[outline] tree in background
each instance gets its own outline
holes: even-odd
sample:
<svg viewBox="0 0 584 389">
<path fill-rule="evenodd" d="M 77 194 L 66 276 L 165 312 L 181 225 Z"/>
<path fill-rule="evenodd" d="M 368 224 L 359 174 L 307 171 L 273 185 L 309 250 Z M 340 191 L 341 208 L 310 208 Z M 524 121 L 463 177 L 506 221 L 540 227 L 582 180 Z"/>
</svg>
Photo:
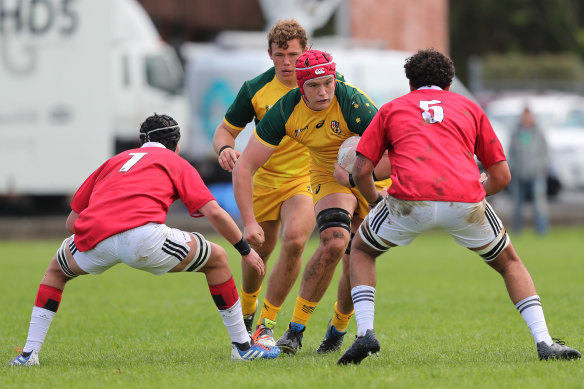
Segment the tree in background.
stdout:
<svg viewBox="0 0 584 389">
<path fill-rule="evenodd" d="M 451 55 L 455 62 L 460 64 L 457 68 L 457 76 L 468 83 L 468 71 L 465 65 L 472 55 L 486 56 L 488 54 L 522 54 L 533 55 L 545 53 L 559 54 L 574 53 L 584 59 L 584 3 L 580 0 L 508 0 L 504 1 L 480 0 L 469 1 L 461 0 L 450 0 L 450 25 Z"/>
</svg>

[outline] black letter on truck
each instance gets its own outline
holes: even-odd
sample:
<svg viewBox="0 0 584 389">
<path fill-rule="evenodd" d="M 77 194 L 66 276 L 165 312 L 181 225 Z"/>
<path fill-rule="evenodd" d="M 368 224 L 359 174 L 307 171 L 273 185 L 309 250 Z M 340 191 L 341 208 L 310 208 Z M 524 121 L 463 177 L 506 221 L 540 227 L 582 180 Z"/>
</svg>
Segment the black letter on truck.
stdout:
<svg viewBox="0 0 584 389">
<path fill-rule="evenodd" d="M 0 33 L 4 34 L 6 32 L 4 28 L 5 22 L 9 17 L 12 17 L 14 21 L 16 26 L 15 31 L 18 32 L 22 29 L 22 20 L 21 16 L 22 12 L 22 0 L 18 0 L 14 9 L 10 10 L 5 7 L 4 1 L 0 0 Z"/>
<path fill-rule="evenodd" d="M 54 12 L 51 3 L 47 0 L 31 0 L 30 8 L 29 21 L 30 30 L 32 34 L 40 35 L 48 31 L 54 22 Z M 37 15 L 44 15 L 44 18 L 38 18 Z"/>
<path fill-rule="evenodd" d="M 78 15 L 71 9 L 71 5 L 74 0 L 63 0 L 61 6 L 62 4 L 62 12 L 65 17 L 69 20 L 69 25 L 66 27 L 62 27 L 60 30 L 63 34 L 70 35 L 77 29 L 78 21 Z"/>
</svg>

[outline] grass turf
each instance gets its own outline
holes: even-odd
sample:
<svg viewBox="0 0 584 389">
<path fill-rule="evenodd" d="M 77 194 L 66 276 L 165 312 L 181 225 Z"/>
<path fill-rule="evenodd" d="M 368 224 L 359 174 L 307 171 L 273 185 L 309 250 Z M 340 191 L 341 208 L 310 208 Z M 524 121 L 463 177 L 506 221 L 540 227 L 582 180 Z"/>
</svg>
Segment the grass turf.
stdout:
<svg viewBox="0 0 584 389">
<path fill-rule="evenodd" d="M 501 278 L 475 255 L 456 245 L 448 235 L 431 233 L 418 238 L 410 247 L 392 249 L 378 260 L 375 329 L 381 343 L 380 357 L 369 357 L 359 366 L 340 367 L 335 364 L 342 352 L 324 356 L 315 353 L 325 331 L 336 296 L 338 273 L 308 324 L 303 349 L 293 358 L 284 355 L 276 360 L 234 364 L 229 358 L 229 338 L 210 296 L 202 274 L 174 274 L 157 277 L 119 265 L 100 276 L 85 276 L 68 283 L 59 312 L 52 324 L 40 356 L 41 368 L 10 368 L 7 363 L 17 354 L 13 347 L 24 346 L 31 310 L 39 282 L 60 241 L 0 241 L 0 262 L 3 278 L 0 288 L 3 304 L 0 326 L 0 387 L 32 387 L 88 388 L 109 387 L 258 387 L 352 387 L 513 388 L 550 387 L 583 388 L 584 376 L 583 361 L 539 361 L 532 338 L 521 317 L 509 300 Z M 582 263 L 584 227 L 554 228 L 544 239 L 530 234 L 511 238 L 536 283 L 552 336 L 564 338 L 569 346 L 584 350 L 582 297 L 584 293 L 584 267 Z M 276 338 L 283 333 L 291 316 L 298 289 L 299 280 L 277 318 Z M 235 250 L 220 239 L 208 237 L 228 248 L 236 283 L 240 286 L 240 265 Z M 356 332 L 356 323 L 352 320 L 342 351 L 348 347 Z M 306 261 L 319 242 L 313 237 L 304 255 Z"/>
</svg>

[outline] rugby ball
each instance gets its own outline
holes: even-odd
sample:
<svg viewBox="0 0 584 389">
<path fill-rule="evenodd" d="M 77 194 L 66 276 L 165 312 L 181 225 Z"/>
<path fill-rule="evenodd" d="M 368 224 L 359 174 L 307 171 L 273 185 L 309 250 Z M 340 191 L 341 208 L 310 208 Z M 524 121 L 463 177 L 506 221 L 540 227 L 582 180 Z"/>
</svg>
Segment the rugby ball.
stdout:
<svg viewBox="0 0 584 389">
<path fill-rule="evenodd" d="M 353 136 L 346 139 L 341 145 L 338 151 L 337 163 L 351 174 L 353 167 L 356 160 L 356 149 L 360 139 L 360 136 Z"/>
</svg>

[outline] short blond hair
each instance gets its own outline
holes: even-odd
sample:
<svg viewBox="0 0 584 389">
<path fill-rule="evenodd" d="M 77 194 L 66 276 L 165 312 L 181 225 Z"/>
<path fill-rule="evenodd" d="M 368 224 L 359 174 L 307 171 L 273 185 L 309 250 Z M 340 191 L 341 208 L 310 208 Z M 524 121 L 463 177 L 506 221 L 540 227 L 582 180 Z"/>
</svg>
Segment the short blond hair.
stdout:
<svg viewBox="0 0 584 389">
<path fill-rule="evenodd" d="M 294 19 L 293 18 L 280 20 L 270 29 L 267 36 L 269 49 L 270 51 L 272 47 L 272 43 L 275 43 L 279 48 L 286 49 L 288 48 L 288 42 L 294 39 L 298 39 L 300 44 L 303 49 L 306 48 L 307 42 L 307 35 L 305 29 Z"/>
</svg>

